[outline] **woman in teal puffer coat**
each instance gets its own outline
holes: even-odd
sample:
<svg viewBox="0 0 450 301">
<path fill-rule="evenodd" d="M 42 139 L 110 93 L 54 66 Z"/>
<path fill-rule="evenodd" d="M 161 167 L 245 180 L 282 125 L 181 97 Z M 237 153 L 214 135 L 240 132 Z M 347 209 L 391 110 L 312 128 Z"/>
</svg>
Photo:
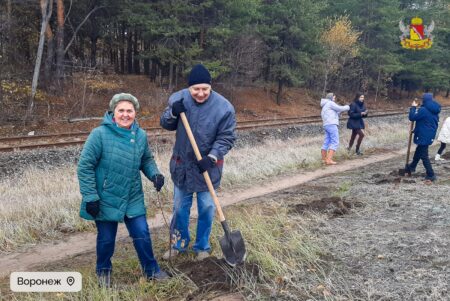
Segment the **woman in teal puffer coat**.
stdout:
<svg viewBox="0 0 450 301">
<path fill-rule="evenodd" d="M 91 132 L 83 148 L 77 170 L 82 200 L 80 212 L 81 217 L 88 220 L 95 220 L 97 231 L 97 256 L 96 271 L 101 285 L 109 287 L 112 269 L 111 258 L 113 256 L 118 223 L 125 222 L 139 258 L 144 273 L 147 278 L 156 280 L 168 278 L 168 274 L 160 269 L 154 257 L 149 229 L 146 219 L 146 211 L 140 171 L 152 182 L 158 192 L 164 184 L 164 177 L 160 174 L 148 144 L 146 132 L 140 128 L 136 120 L 136 112 L 139 108 L 139 102 L 133 95 L 125 93 L 115 94 L 110 103 L 110 111 L 105 113 L 102 124 Z"/>
</svg>

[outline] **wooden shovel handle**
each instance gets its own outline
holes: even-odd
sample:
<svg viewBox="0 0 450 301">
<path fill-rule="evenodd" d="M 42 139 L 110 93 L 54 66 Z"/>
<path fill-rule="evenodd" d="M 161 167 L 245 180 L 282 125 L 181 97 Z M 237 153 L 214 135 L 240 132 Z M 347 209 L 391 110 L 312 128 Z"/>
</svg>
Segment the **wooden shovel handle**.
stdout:
<svg viewBox="0 0 450 301">
<path fill-rule="evenodd" d="M 180 116 L 187 133 L 189 139 L 192 146 L 197 159 L 199 161 L 203 158 L 200 152 L 194 137 L 188 121 L 186 116 L 184 112 L 180 112 Z M 204 177 L 210 193 L 216 206 L 220 222 L 226 221 L 218 199 L 216 194 L 212 183 L 208 173 L 206 170 L 203 174 Z"/>
<path fill-rule="evenodd" d="M 408 146 L 407 151 L 406 164 L 409 164 L 409 160 L 410 154 L 411 145 L 414 127 L 414 121 L 411 121 L 410 124 L 409 135 Z"/>
</svg>

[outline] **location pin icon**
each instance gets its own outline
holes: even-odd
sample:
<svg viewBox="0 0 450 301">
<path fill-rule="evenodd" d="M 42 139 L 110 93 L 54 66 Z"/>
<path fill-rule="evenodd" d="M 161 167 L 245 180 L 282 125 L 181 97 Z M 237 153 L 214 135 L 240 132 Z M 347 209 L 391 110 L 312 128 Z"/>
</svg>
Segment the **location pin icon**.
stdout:
<svg viewBox="0 0 450 301">
<path fill-rule="evenodd" d="M 72 286 L 74 283 L 75 282 L 75 278 L 71 276 L 68 276 L 66 280 L 69 286 Z"/>
</svg>

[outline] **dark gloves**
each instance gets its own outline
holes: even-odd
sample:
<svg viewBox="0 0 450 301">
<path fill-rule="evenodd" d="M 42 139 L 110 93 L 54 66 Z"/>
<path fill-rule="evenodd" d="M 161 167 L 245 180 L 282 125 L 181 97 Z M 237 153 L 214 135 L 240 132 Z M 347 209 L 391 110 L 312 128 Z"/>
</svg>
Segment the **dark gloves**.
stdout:
<svg viewBox="0 0 450 301">
<path fill-rule="evenodd" d="M 183 99 L 177 101 L 172 104 L 172 115 L 178 117 L 182 112 L 186 112 L 186 109 L 183 103 Z"/>
<path fill-rule="evenodd" d="M 208 156 L 206 156 L 197 162 L 198 168 L 199 166 L 200 173 L 203 173 L 216 165 L 216 164 L 212 158 Z"/>
<path fill-rule="evenodd" d="M 89 202 L 86 203 L 86 210 L 88 214 L 89 214 L 95 219 L 99 213 L 100 209 L 100 203 L 97 199 L 97 201 Z"/>
<path fill-rule="evenodd" d="M 157 174 L 153 176 L 150 179 L 153 183 L 156 190 L 158 192 L 160 191 L 164 184 L 165 180 L 164 176 L 161 174 Z"/>
</svg>

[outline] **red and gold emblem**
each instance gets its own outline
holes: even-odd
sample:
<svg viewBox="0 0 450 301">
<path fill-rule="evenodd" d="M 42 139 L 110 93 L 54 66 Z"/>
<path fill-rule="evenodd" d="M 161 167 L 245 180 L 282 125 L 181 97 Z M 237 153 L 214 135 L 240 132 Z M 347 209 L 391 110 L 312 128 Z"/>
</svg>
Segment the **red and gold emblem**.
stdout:
<svg viewBox="0 0 450 301">
<path fill-rule="evenodd" d="M 421 18 L 416 17 L 411 19 L 411 23 L 408 27 L 404 25 L 403 21 L 399 21 L 399 27 L 403 34 L 400 36 L 401 44 L 403 48 L 416 50 L 423 49 L 427 49 L 431 47 L 433 42 L 433 37 L 431 33 L 434 29 L 434 21 L 431 21 L 431 24 L 428 26 L 424 26 Z"/>
</svg>

